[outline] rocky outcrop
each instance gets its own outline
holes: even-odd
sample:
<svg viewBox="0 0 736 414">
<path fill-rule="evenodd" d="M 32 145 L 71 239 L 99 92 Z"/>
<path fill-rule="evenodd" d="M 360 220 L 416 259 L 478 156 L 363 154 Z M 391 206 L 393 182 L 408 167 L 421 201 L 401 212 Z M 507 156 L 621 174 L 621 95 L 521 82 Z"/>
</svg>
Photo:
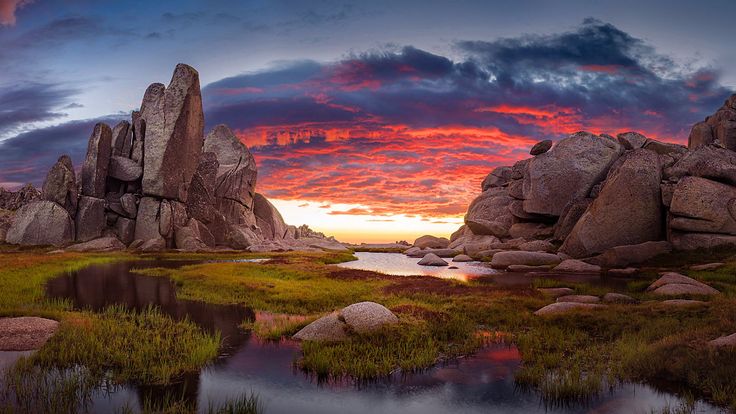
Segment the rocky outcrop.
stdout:
<svg viewBox="0 0 736 414">
<path fill-rule="evenodd" d="M 231 200 L 239 203 L 249 210 L 253 210 L 257 173 L 255 159 L 246 147 L 226 125 L 217 125 L 206 137 L 203 151 L 214 153 L 218 162 L 218 166 L 215 179 L 214 192 L 215 197 Z"/>
<path fill-rule="evenodd" d="M 617 166 L 612 170 L 605 182 L 599 195 L 578 221 L 562 246 L 561 251 L 573 257 L 588 257 L 616 246 L 636 244 L 660 239 L 662 235 L 662 219 L 660 190 L 661 172 L 658 155 L 653 152 L 643 149 L 637 149 L 626 154 L 617 161 Z"/>
<path fill-rule="evenodd" d="M 23 206 L 30 203 L 41 199 L 41 192 L 36 189 L 32 184 L 27 184 L 15 192 L 7 190 L 0 186 L 0 210 L 15 211 L 19 209 Z"/>
<path fill-rule="evenodd" d="M 281 215 L 275 207 L 262 195 L 255 192 L 253 200 L 253 212 L 255 216 L 256 222 L 261 231 L 261 234 L 267 239 L 273 240 L 276 239 L 282 239 L 286 237 L 287 227 Z"/>
<path fill-rule="evenodd" d="M 531 152 L 533 156 L 508 167 L 496 167 L 483 182 L 481 194 L 471 203 L 465 216 L 465 225 L 453 234 L 451 246 L 475 258 L 492 256 L 499 262 L 505 255 L 498 250 L 554 250 L 548 247 L 562 241 L 560 256 L 584 260 L 581 262 L 570 262 L 559 268 L 597 266 L 607 269 L 624 267 L 630 264 L 641 263 L 673 250 L 708 249 L 723 246 L 736 247 L 736 130 L 736 94 L 712 117 L 693 127 L 689 148 L 676 144 L 656 141 L 636 132 L 625 132 L 614 137 L 583 132 L 575 133 L 547 148 L 548 143 L 540 142 Z M 473 247 L 473 240 L 482 235 L 499 239 L 498 243 L 485 243 L 483 250 Z M 515 268 L 541 265 L 520 262 L 506 265 Z M 523 238 L 523 247 L 508 242 Z"/>
<path fill-rule="evenodd" d="M 468 211 L 465 217 L 465 224 L 475 235 L 492 235 L 498 237 L 503 237 L 508 236 L 510 228 L 514 221 L 513 215 L 507 208 L 513 200 L 508 194 L 507 188 L 494 187 L 485 191 L 470 204 Z"/>
<path fill-rule="evenodd" d="M 524 212 L 554 216 L 560 216 L 566 205 L 572 200 L 583 198 L 588 194 L 595 184 L 604 179 L 610 167 L 622 152 L 622 146 L 615 141 L 585 132 L 579 132 L 558 142 L 550 151 L 535 157 L 529 162 L 528 169 L 523 181 Z"/>
<path fill-rule="evenodd" d="M 246 146 L 225 125 L 219 125 L 204 138 L 204 122 L 198 73 L 188 65 L 179 64 L 168 86 L 158 83 L 151 84 L 144 94 L 140 111 L 133 111 L 130 121 L 120 121 L 112 131 L 106 124 L 97 124 L 90 138 L 81 171 L 81 194 L 78 194 L 72 161 L 68 156 L 62 156 L 48 174 L 43 190 L 44 203 L 17 212 L 11 227 L 4 224 L 14 211 L 40 197 L 34 187 L 26 187 L 16 194 L 0 189 L 1 229 L 3 239 L 16 244 L 62 244 L 95 241 L 81 245 L 80 249 L 108 249 L 99 242 L 113 236 L 125 245 L 133 243 L 146 252 L 164 249 L 205 250 L 219 245 L 236 249 L 260 251 L 281 250 L 347 250 L 340 242 L 305 227 L 288 226 L 276 208 L 263 195 L 255 193 L 257 172 L 255 159 Z"/>
<path fill-rule="evenodd" d="M 692 129 L 688 141 L 688 147 L 692 149 L 717 142 L 729 150 L 736 151 L 736 95 L 732 95 L 716 113 L 706 118 L 705 121 L 695 124 Z"/>
</svg>

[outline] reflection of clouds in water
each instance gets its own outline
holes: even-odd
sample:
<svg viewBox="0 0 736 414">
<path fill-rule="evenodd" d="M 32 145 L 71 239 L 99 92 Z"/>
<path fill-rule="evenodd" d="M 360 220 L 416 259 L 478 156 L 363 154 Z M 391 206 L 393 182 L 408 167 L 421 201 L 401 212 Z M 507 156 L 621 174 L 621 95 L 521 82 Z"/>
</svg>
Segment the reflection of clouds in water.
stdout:
<svg viewBox="0 0 736 414">
<path fill-rule="evenodd" d="M 451 265 L 459 269 L 449 269 L 449 266 L 438 267 L 432 266 L 421 266 L 417 264 L 422 258 L 412 258 L 400 253 L 380 253 L 356 252 L 358 260 L 338 264 L 337 266 L 353 269 L 366 270 L 380 272 L 386 274 L 400 276 L 406 276 L 423 275 L 467 281 L 478 276 L 494 274 L 499 273 L 486 264 L 478 262 L 452 262 L 451 258 L 443 259 Z"/>
</svg>

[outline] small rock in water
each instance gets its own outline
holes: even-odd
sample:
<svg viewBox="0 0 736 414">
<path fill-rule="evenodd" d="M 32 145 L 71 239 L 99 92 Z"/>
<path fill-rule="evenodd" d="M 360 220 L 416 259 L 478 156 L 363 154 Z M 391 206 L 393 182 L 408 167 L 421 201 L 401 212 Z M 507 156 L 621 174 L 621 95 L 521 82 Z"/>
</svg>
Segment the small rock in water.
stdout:
<svg viewBox="0 0 736 414">
<path fill-rule="evenodd" d="M 435 254 L 433 253 L 427 253 L 418 263 L 418 265 L 427 266 L 448 266 L 447 262 Z"/>
<path fill-rule="evenodd" d="M 464 254 L 460 254 L 460 255 L 455 256 L 452 261 L 455 262 L 469 262 L 474 260 L 469 256 Z"/>
</svg>

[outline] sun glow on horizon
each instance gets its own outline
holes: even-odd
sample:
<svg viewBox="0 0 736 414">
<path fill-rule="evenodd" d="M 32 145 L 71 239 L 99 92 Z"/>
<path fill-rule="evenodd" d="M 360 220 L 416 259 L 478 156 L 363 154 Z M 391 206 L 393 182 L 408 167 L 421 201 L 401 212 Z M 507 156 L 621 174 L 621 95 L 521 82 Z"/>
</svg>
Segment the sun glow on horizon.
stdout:
<svg viewBox="0 0 736 414">
<path fill-rule="evenodd" d="M 309 201 L 270 199 L 280 212 L 287 224 L 299 225 L 306 224 L 314 230 L 322 232 L 329 236 L 333 236 L 342 242 L 357 243 L 389 243 L 402 240 L 412 242 L 418 237 L 426 234 L 447 237 L 464 223 L 462 217 L 423 217 L 404 214 L 388 215 L 376 215 L 370 214 L 370 208 L 364 205 L 352 204 L 329 204 Z"/>
</svg>

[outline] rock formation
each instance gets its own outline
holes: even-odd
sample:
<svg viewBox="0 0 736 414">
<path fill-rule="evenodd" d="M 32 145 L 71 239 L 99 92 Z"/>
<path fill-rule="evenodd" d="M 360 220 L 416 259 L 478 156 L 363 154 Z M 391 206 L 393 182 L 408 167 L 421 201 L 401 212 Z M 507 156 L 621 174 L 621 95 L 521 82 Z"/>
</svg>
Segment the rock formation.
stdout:
<svg viewBox="0 0 736 414">
<path fill-rule="evenodd" d="M 253 155 L 226 125 L 217 125 L 205 138 L 203 113 L 198 72 L 181 63 L 176 68 L 168 87 L 158 83 L 151 84 L 145 92 L 139 111 L 133 111 L 130 121 L 122 121 L 112 128 L 102 123 L 96 125 L 89 140 L 78 187 L 71 159 L 65 155 L 50 169 L 41 194 L 31 187 L 14 194 L 0 189 L 0 209 L 17 211 L 9 227 L 0 223 L 6 241 L 12 244 L 65 246 L 76 241 L 84 243 L 71 250 L 114 250 L 125 244 L 147 251 L 171 248 L 193 251 L 222 247 L 258 251 L 281 250 L 346 250 L 342 244 L 304 226 L 299 228 L 287 225 L 278 211 L 263 195 L 256 193 L 257 168 Z"/>
<path fill-rule="evenodd" d="M 498 267 L 549 264 L 555 260 L 547 256 L 549 262 L 527 257 L 526 252 L 497 253 L 504 250 L 525 250 L 553 252 L 559 247 L 559 259 L 575 258 L 605 268 L 621 267 L 646 260 L 674 249 L 686 250 L 730 245 L 736 247 L 736 95 L 732 95 L 714 115 L 693 126 L 688 147 L 656 141 L 635 132 L 627 132 L 614 137 L 583 132 L 575 133 L 551 146 L 543 140 L 530 151 L 534 156 L 507 167 L 496 167 L 483 181 L 482 192 L 469 206 L 463 226 L 452 235 L 450 247 L 476 258 L 492 256 Z M 524 243 L 535 239 L 555 243 L 536 246 Z"/>
</svg>

